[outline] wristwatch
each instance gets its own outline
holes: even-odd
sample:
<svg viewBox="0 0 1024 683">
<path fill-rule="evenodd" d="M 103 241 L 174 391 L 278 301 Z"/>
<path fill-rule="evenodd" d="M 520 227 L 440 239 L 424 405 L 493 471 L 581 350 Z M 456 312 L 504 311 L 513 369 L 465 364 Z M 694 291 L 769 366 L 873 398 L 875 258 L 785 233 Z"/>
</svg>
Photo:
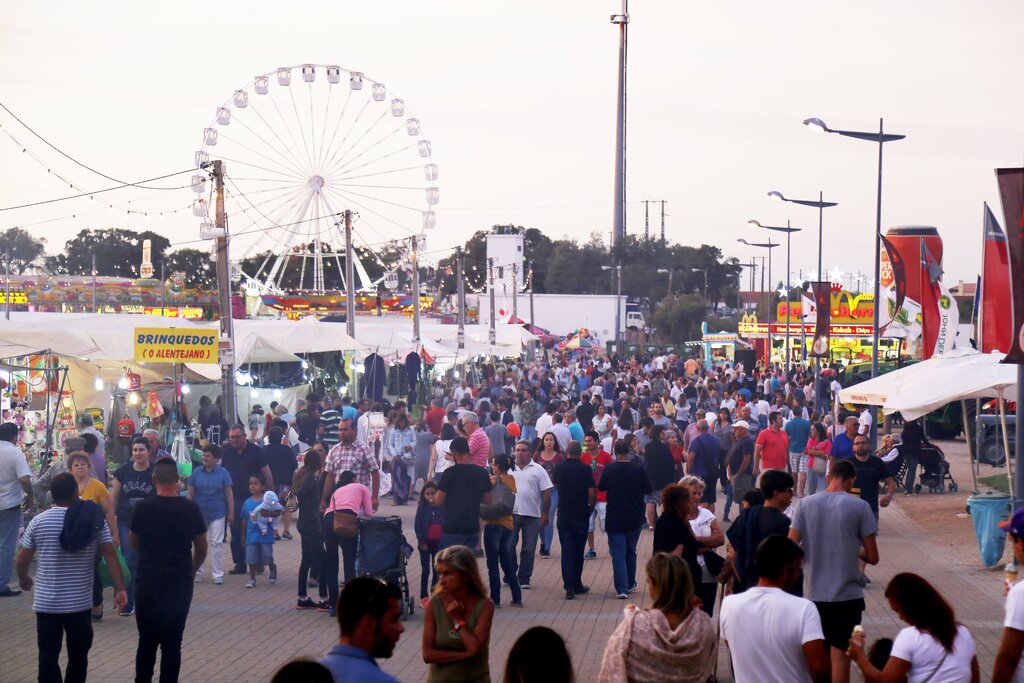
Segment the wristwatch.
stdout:
<svg viewBox="0 0 1024 683">
<path fill-rule="evenodd" d="M 455 622 L 454 623 L 453 629 L 457 632 L 462 628 L 465 626 L 465 621 L 460 620 Z"/>
</svg>

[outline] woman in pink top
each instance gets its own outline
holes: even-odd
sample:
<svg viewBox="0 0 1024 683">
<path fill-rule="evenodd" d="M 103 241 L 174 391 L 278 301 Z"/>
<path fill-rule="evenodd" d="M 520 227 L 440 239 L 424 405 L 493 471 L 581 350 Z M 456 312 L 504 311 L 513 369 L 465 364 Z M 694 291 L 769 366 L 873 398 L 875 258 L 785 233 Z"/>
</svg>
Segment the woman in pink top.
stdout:
<svg viewBox="0 0 1024 683">
<path fill-rule="evenodd" d="M 329 603 L 332 608 L 337 604 L 338 590 L 338 547 L 342 551 L 344 570 L 344 578 L 347 583 L 355 577 L 355 564 L 357 552 L 357 539 L 354 534 L 351 538 L 338 536 L 334 532 L 334 520 L 336 515 L 372 516 L 373 512 L 370 490 L 366 486 L 355 482 L 355 474 L 347 469 L 338 477 L 338 487 L 332 495 L 321 524 L 322 535 L 325 548 L 324 575 L 323 580 L 327 582 Z"/>
<path fill-rule="evenodd" d="M 824 423 L 816 422 L 811 425 L 811 433 L 804 452 L 809 456 L 807 479 L 807 494 L 812 495 L 819 491 L 824 491 L 827 486 L 826 478 L 828 461 L 832 443 L 829 438 Z"/>
</svg>

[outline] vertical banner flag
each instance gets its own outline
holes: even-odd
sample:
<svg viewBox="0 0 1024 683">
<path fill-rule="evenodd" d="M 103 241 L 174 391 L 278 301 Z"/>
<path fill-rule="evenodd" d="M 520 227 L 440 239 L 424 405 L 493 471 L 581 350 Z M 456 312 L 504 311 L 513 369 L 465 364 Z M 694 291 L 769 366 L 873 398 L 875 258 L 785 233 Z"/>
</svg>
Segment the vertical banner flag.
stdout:
<svg viewBox="0 0 1024 683">
<path fill-rule="evenodd" d="M 829 332 L 830 328 L 831 302 L 831 283 L 827 281 L 823 282 L 819 281 L 811 283 L 815 309 L 815 332 L 809 356 L 828 359 L 830 346 Z"/>
<path fill-rule="evenodd" d="M 1020 293 L 1024 285 L 1024 168 L 996 169 L 1005 221 L 1010 274 L 1010 294 L 1017 293 L 1012 298 L 1013 322 L 1009 349 L 1003 362 L 1019 364 L 1024 364 L 1024 340 L 1021 335 L 1024 331 L 1024 294 Z"/>
<path fill-rule="evenodd" d="M 941 275 L 941 270 L 934 258 L 928 259 L 929 252 L 923 239 L 921 240 L 919 250 L 919 270 L 922 316 L 922 333 L 921 356 L 922 360 L 926 360 L 934 355 L 938 336 L 938 293 L 934 283 Z"/>
<path fill-rule="evenodd" d="M 979 350 L 986 353 L 996 350 L 1005 352 L 1010 348 L 1013 335 L 1013 297 L 1006 294 L 1011 292 L 1009 258 L 1007 248 L 1007 237 L 986 202 L 984 208 L 983 231 L 983 266 L 977 295 L 978 309 L 977 341 Z"/>
<path fill-rule="evenodd" d="M 887 308 L 892 304 L 892 308 L 889 312 L 889 321 L 879 331 L 879 335 L 883 336 L 891 321 L 897 318 L 906 297 L 907 284 L 906 277 L 906 266 L 903 258 L 893 244 L 883 235 L 879 235 L 885 249 L 892 272 L 893 282 L 895 293 L 895 302 L 887 301 Z"/>
<path fill-rule="evenodd" d="M 815 301 L 812 297 L 813 291 L 809 297 L 808 292 L 801 290 L 801 317 L 804 325 L 811 324 L 816 324 L 817 316 L 817 306 Z"/>
<path fill-rule="evenodd" d="M 942 355 L 949 352 L 954 348 L 959 322 L 959 311 L 956 302 L 942 281 L 942 269 L 932 254 L 926 243 L 922 241 L 923 268 L 922 272 L 927 279 L 927 287 L 921 291 L 929 293 L 934 302 L 930 308 L 924 308 L 925 321 L 928 321 L 930 315 L 934 316 L 934 326 L 935 340 L 931 355 Z"/>
</svg>

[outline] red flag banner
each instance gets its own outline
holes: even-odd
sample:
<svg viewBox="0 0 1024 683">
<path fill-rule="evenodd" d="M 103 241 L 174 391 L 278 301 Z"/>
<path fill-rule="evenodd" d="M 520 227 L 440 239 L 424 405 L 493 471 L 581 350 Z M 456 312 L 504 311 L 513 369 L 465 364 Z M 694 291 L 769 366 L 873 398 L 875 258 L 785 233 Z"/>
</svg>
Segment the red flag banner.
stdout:
<svg viewBox="0 0 1024 683">
<path fill-rule="evenodd" d="M 905 300 L 907 288 L 906 271 L 906 264 L 896 248 L 885 236 L 881 234 L 881 239 L 885 249 L 892 271 L 893 283 L 895 291 L 895 303 L 888 322 L 879 331 L 880 336 L 884 334 L 885 330 L 897 316 Z M 879 305 L 879 301 L 874 305 Z"/>
<path fill-rule="evenodd" d="M 936 284 L 941 276 L 941 268 L 928 248 L 923 239 L 920 243 L 920 284 L 922 316 L 922 343 L 921 352 L 922 360 L 926 360 L 934 355 L 939 332 L 939 294 Z"/>
<path fill-rule="evenodd" d="M 1007 292 L 1011 292 L 1010 275 L 1006 236 L 988 205 L 985 203 L 983 226 L 983 265 L 978 294 L 978 347 L 984 354 L 996 350 L 1005 352 L 1010 348 L 1013 335 L 1013 313 L 1012 296 L 1007 296 Z"/>
<path fill-rule="evenodd" d="M 830 341 L 829 337 L 831 309 L 831 282 L 810 282 L 814 298 L 816 311 L 815 332 L 809 356 L 821 358 L 829 358 Z"/>
<path fill-rule="evenodd" d="M 1003 363 L 1024 364 L 1024 341 L 1021 336 L 1024 331 L 1024 295 L 1020 294 L 1024 286 L 1024 168 L 996 169 L 1005 220 L 1010 277 L 1010 292 L 1018 294 L 1012 297 L 1013 322 L 1009 349 Z"/>
</svg>

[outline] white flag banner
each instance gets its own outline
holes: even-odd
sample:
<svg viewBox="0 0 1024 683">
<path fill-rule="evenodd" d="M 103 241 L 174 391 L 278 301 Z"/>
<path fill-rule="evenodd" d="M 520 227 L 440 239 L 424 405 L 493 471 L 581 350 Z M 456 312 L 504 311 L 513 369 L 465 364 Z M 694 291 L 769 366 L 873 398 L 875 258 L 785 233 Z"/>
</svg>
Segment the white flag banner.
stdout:
<svg viewBox="0 0 1024 683">
<path fill-rule="evenodd" d="M 937 299 L 937 306 L 939 317 L 939 326 L 933 355 L 942 355 L 954 349 L 960 319 L 957 303 L 943 282 L 939 279 L 936 284 L 940 293 Z"/>
<path fill-rule="evenodd" d="M 815 301 L 808 296 L 806 292 L 801 292 L 801 304 L 802 320 L 804 324 L 816 324 L 817 320 L 817 307 Z"/>
<path fill-rule="evenodd" d="M 895 293 L 890 287 L 880 287 L 885 304 L 880 313 L 880 324 L 884 332 L 882 336 L 886 338 L 902 338 L 910 340 L 916 339 L 921 336 L 922 330 L 921 304 L 906 296 L 899 311 L 894 311 L 895 305 Z"/>
</svg>

